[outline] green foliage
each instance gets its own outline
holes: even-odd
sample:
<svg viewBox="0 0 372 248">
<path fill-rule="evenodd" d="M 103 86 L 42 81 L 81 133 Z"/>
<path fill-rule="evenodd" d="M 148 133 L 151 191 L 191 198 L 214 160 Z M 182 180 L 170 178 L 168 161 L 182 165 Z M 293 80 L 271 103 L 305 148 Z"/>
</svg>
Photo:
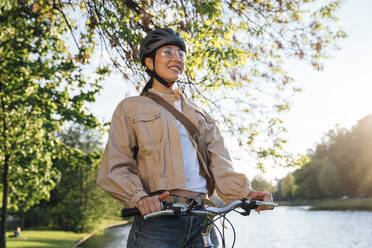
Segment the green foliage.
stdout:
<svg viewBox="0 0 372 248">
<path fill-rule="evenodd" d="M 62 177 L 60 181 L 51 194 L 50 201 L 44 201 L 26 214 L 25 224 L 28 226 L 41 225 L 60 228 L 78 232 L 86 232 L 91 231 L 97 227 L 105 217 L 120 216 L 120 204 L 117 203 L 100 189 L 96 184 L 96 180 L 101 153 L 98 151 L 101 147 L 96 133 L 91 130 L 77 126 L 73 126 L 58 134 L 58 136 L 66 146 L 65 156 L 54 161 L 54 167 L 61 172 Z"/>
<path fill-rule="evenodd" d="M 252 179 L 251 184 L 253 188 L 254 189 L 258 191 L 262 191 L 269 192 L 273 193 L 277 191 L 277 189 L 276 187 L 272 185 L 272 183 L 268 181 L 261 176 L 256 176 Z"/>
<path fill-rule="evenodd" d="M 300 169 L 296 170 L 293 174 L 297 188 L 295 194 L 296 197 L 306 199 L 318 199 L 322 194 L 319 185 L 319 172 L 322 165 L 321 161 L 315 159 L 305 165 Z"/>
<path fill-rule="evenodd" d="M 9 200 L 9 209 L 13 212 L 25 212 L 41 200 L 50 198 L 50 192 L 61 178 L 61 174 L 53 165 L 53 161 L 65 156 L 64 145 L 54 136 L 67 120 L 92 127 L 98 126 L 98 121 L 90 114 L 85 111 L 84 104 L 95 100 L 95 95 L 101 88 L 98 84 L 101 74 L 97 80 L 87 80 L 83 72 L 84 66 L 88 61 L 93 43 L 92 34 L 82 33 L 80 42 L 77 46 L 75 53 L 69 52 L 64 39 L 74 27 L 62 10 L 65 6 L 59 1 L 38 1 L 24 0 L 16 1 L 6 0 L 0 2 L 0 133 L 0 161 L 3 189 L 3 203 L 2 219 L 5 220 Z M 5 247 L 4 237 L 5 222 L 1 222 L 1 230 L 2 240 L 1 247 Z"/>
<path fill-rule="evenodd" d="M 81 73 L 82 68 L 69 57 L 61 35 L 67 31 L 67 27 L 62 16 L 55 7 L 46 3 L 42 5 L 32 1 L 21 1 L 16 5 L 5 1 L 2 5 L 2 20 L 0 26 L 0 41 L 1 63 L 0 67 L 1 89 L 0 93 L 2 108 L 0 123 L 2 135 L 0 140 L 2 148 L 7 145 L 7 149 L 1 149 L 0 161 L 3 165 L 5 155 L 9 155 L 10 165 L 9 169 L 10 193 L 10 207 L 15 211 L 21 208 L 25 211 L 41 199 L 47 199 L 51 190 L 60 176 L 57 172 L 52 169 L 52 160 L 61 155 L 59 141 L 54 137 L 54 133 L 59 130 L 66 119 L 92 126 L 99 124 L 93 116 L 84 112 L 83 107 L 84 103 L 94 101 L 94 95 L 99 88 L 94 88 L 84 91 L 84 87 L 89 85 Z M 68 89 L 81 89 L 80 93 L 70 94 Z"/>
<path fill-rule="evenodd" d="M 372 196 L 372 155 L 371 150 L 372 152 L 372 148 L 371 144 L 368 146 L 364 147 L 364 149 L 356 160 L 355 163 L 355 171 L 352 175 L 355 177 L 355 181 L 359 182 L 358 183 L 357 192 L 356 190 L 356 195 L 360 197 L 368 196 Z"/>
<path fill-rule="evenodd" d="M 322 69 L 324 60 L 329 57 L 330 50 L 337 46 L 337 41 L 345 37 L 345 33 L 333 26 L 336 20 L 335 13 L 340 7 L 343 0 L 310 1 L 304 0 L 279 1 L 275 0 L 255 1 L 216 0 L 206 1 L 189 1 L 185 0 L 167 1 L 119 1 L 85 0 L 84 6 L 89 17 L 89 28 L 96 31 L 106 46 L 113 63 L 129 81 L 140 89 L 141 83 L 145 82 L 142 68 L 139 62 L 139 45 L 148 31 L 155 27 L 170 27 L 178 31 L 188 44 L 188 58 L 186 62 L 186 74 L 179 86 L 184 92 L 195 100 L 206 104 L 212 114 L 222 125 L 224 131 L 230 134 L 245 151 L 257 158 L 259 167 L 264 170 L 262 160 L 272 159 L 279 164 L 294 165 L 291 156 L 284 151 L 283 146 L 286 141 L 283 135 L 286 131 L 280 118 L 280 113 L 288 111 L 290 103 L 290 97 L 302 89 L 292 83 L 293 79 L 286 71 L 286 59 L 296 59 L 311 65 L 316 69 Z"/>
<path fill-rule="evenodd" d="M 326 160 L 327 161 L 322 161 L 322 166 L 319 173 L 319 187 L 324 196 L 329 197 L 339 197 L 342 190 L 340 186 L 340 178 L 339 173 L 337 169 L 333 164 Z"/>
<path fill-rule="evenodd" d="M 372 181 L 371 172 L 372 156 L 371 152 L 372 146 L 372 115 L 368 115 L 362 119 L 350 130 L 338 127 L 328 132 L 322 141 L 310 155 L 311 161 L 304 166 L 293 173 L 297 186 L 296 197 L 306 199 L 314 199 L 328 197 L 339 197 L 345 195 L 352 197 L 368 197 L 372 196 Z"/>
<path fill-rule="evenodd" d="M 296 188 L 295 180 L 292 174 L 290 173 L 289 173 L 281 180 L 280 184 L 281 194 L 284 198 L 285 199 L 289 200 L 293 199 L 295 194 Z"/>
<path fill-rule="evenodd" d="M 354 169 L 353 173 L 351 173 L 351 177 L 353 177 L 353 181 L 356 182 L 357 187 L 355 195 L 361 197 L 372 196 L 372 133 L 372 115 L 368 115 L 360 121 L 353 131 L 356 135 L 354 142 L 359 143 L 357 155 L 356 153 L 354 159 L 352 166 Z"/>
</svg>

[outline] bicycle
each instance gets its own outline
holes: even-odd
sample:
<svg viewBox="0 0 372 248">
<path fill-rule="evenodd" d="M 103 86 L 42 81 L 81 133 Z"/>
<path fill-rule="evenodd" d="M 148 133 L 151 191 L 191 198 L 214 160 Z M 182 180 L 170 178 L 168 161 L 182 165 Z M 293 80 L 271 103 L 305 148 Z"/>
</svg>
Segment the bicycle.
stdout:
<svg viewBox="0 0 372 248">
<path fill-rule="evenodd" d="M 239 213 L 244 216 L 249 216 L 251 210 L 255 209 L 259 206 L 269 206 L 273 209 L 279 205 L 273 202 L 265 202 L 244 198 L 233 202 L 222 208 L 211 207 L 201 208 L 195 200 L 191 199 L 188 204 L 174 203 L 168 203 L 162 202 L 162 210 L 158 212 L 151 213 L 143 216 L 144 219 L 154 218 L 164 216 L 194 215 L 199 216 L 205 216 L 204 224 L 201 230 L 201 237 L 204 245 L 203 248 L 215 248 L 211 241 L 210 234 L 213 225 L 215 226 L 214 222 L 221 218 L 223 218 L 222 226 L 224 226 L 226 219 L 231 226 L 233 231 L 234 237 L 232 247 L 234 247 L 236 236 L 234 228 L 232 224 L 226 217 L 229 212 L 234 211 Z M 123 209 L 122 214 L 123 217 L 128 217 L 135 216 L 141 214 L 137 208 L 131 208 L 129 209 Z M 222 247 L 225 248 L 226 247 L 224 229 L 223 227 L 222 232 L 217 228 L 222 241 Z M 235 209 L 239 207 L 244 210 L 244 212 L 240 212 Z M 220 216 L 219 217 L 215 219 L 216 216 Z"/>
</svg>

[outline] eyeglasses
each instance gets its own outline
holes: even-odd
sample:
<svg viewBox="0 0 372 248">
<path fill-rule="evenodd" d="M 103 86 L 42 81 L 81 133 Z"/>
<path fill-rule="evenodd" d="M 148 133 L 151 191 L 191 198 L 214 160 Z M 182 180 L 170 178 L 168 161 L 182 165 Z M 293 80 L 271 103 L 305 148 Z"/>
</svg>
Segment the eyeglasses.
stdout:
<svg viewBox="0 0 372 248">
<path fill-rule="evenodd" d="M 183 50 L 175 48 L 166 47 L 162 49 L 160 55 L 167 58 L 173 58 L 174 55 L 177 54 L 179 59 L 182 61 L 185 61 L 186 57 L 186 53 Z"/>
</svg>

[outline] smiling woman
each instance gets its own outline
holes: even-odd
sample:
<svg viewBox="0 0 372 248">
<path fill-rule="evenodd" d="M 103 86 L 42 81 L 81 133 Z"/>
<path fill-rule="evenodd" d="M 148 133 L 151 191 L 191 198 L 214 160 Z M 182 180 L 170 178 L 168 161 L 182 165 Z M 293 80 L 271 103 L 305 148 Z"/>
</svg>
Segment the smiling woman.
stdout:
<svg viewBox="0 0 372 248">
<path fill-rule="evenodd" d="M 103 157 L 97 181 L 101 187 L 129 208 L 136 207 L 144 215 L 161 210 L 161 201 L 172 203 L 185 203 L 193 201 L 197 207 L 204 208 L 207 195 L 211 196 L 215 189 L 220 198 L 227 202 L 249 197 L 255 200 L 272 201 L 271 193 L 254 191 L 245 175 L 234 171 L 231 160 L 218 127 L 209 114 L 178 92 L 172 90 L 173 84 L 180 79 L 185 69 L 186 49 L 186 42 L 170 28 L 159 28 L 150 32 L 141 44 L 140 57 L 150 77 L 140 96 L 126 98 L 117 106 L 112 119 L 109 137 Z M 145 221 L 142 216 L 135 216 L 128 239 L 127 247 L 201 247 L 203 242 L 201 238 L 205 216 L 191 216 L 184 215 L 171 218 L 165 216 Z M 217 246 L 218 242 L 214 229 L 212 229 L 210 243 Z M 271 207 L 259 206 L 257 211 L 271 209 Z"/>
</svg>

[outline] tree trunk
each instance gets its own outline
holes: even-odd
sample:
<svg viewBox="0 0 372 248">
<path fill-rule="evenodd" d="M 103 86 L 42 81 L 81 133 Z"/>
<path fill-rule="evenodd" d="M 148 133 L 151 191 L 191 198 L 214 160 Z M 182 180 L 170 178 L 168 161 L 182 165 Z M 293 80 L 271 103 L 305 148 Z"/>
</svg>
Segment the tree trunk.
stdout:
<svg viewBox="0 0 372 248">
<path fill-rule="evenodd" d="M 2 207 L 0 225 L 0 248 L 6 248 L 6 231 L 7 211 L 8 188 L 8 173 L 9 169 L 10 157 L 8 149 L 8 142 L 7 138 L 8 136 L 6 132 L 7 130 L 7 125 L 5 113 L 6 113 L 5 104 L 4 105 L 3 95 L 0 95 L 2 116 L 3 127 L 2 134 L 4 138 L 3 150 L 5 157 L 4 155 L 3 174 L 3 192 Z M 0 82 L 0 90 L 2 94 L 3 92 L 3 84 L 4 83 Z"/>
<path fill-rule="evenodd" d="M 9 160 L 9 155 L 5 155 L 4 165 L 3 178 L 3 197 L 2 201 L 3 203 L 1 213 L 0 232 L 0 248 L 6 248 L 6 235 L 5 237 L 6 231 L 7 209 L 8 188 L 8 180 Z"/>
</svg>

